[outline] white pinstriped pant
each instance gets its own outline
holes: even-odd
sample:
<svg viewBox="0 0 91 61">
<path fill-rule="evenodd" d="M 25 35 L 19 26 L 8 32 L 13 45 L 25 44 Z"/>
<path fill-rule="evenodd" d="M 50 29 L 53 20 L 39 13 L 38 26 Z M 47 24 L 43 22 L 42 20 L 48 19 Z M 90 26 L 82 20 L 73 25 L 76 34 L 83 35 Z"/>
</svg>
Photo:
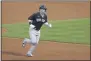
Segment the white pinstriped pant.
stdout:
<svg viewBox="0 0 91 61">
<path fill-rule="evenodd" d="M 29 27 L 29 33 L 30 39 L 30 43 L 34 45 L 37 44 L 38 44 L 40 37 L 40 30 L 38 31 L 34 29 L 30 29 Z"/>
</svg>

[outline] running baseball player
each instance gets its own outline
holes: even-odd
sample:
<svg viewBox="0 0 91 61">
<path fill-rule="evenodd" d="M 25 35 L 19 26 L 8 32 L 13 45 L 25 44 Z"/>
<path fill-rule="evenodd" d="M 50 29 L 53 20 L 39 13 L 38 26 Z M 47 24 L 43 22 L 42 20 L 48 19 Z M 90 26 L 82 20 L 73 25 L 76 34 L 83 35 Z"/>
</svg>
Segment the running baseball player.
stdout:
<svg viewBox="0 0 91 61">
<path fill-rule="evenodd" d="M 31 45 L 31 47 L 27 53 L 27 56 L 34 56 L 32 54 L 36 47 L 39 41 L 40 35 L 40 30 L 43 24 L 44 24 L 51 28 L 53 26 L 47 22 L 47 16 L 46 12 L 47 8 L 46 9 L 45 5 L 40 5 L 39 10 L 40 11 L 33 14 L 28 18 L 29 24 L 29 31 L 30 39 L 26 38 L 23 40 L 22 46 L 25 47 L 26 43 L 30 43 Z"/>
</svg>

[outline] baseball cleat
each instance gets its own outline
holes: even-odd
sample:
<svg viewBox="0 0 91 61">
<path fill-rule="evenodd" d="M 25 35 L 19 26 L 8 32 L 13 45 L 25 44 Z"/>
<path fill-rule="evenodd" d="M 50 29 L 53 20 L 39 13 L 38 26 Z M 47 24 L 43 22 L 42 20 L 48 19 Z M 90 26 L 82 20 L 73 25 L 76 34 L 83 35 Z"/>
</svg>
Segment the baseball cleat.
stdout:
<svg viewBox="0 0 91 61">
<path fill-rule="evenodd" d="M 28 57 L 32 57 L 34 55 L 30 54 L 27 54 Z"/>
<path fill-rule="evenodd" d="M 24 38 L 22 45 L 22 47 L 25 47 L 26 43 Z"/>
<path fill-rule="evenodd" d="M 22 47 L 25 47 L 25 43 L 24 44 L 23 42 Z"/>
</svg>

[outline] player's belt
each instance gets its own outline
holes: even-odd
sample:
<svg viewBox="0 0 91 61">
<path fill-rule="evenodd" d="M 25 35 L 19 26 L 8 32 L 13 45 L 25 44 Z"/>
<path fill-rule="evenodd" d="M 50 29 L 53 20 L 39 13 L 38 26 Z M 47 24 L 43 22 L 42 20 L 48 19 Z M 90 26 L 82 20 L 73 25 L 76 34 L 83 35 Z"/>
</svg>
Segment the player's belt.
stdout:
<svg viewBox="0 0 91 61">
<path fill-rule="evenodd" d="M 39 29 L 34 28 L 34 30 L 39 31 Z"/>
</svg>

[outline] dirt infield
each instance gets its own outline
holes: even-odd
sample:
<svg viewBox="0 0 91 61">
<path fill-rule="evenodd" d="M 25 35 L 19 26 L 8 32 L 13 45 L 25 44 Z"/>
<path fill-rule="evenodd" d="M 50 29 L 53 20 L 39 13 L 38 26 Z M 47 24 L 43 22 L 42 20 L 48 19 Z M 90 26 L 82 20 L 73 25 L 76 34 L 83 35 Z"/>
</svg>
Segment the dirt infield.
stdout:
<svg viewBox="0 0 91 61">
<path fill-rule="evenodd" d="M 19 22 L 17 23 L 22 22 L 28 22 L 27 19 L 31 14 L 37 11 L 38 11 L 39 5 L 41 4 L 45 4 L 47 7 L 48 20 L 56 20 L 71 19 L 78 18 L 82 18 L 86 17 L 84 18 L 90 17 L 90 3 L 88 2 L 2 2 L 2 21 L 3 19 L 2 23 L 15 23 Z"/>
<path fill-rule="evenodd" d="M 22 46 L 22 40 L 24 39 L 10 38 L 2 38 L 3 42 L 2 40 L 2 59 L 5 60 L 52 60 L 50 59 L 55 60 L 73 60 L 71 59 L 75 60 L 79 60 L 84 59 L 82 60 L 86 59 L 86 60 L 90 59 L 90 46 L 88 45 L 72 44 L 64 43 L 51 42 L 45 41 L 40 41 L 38 46 L 34 54 L 34 57 L 26 57 L 26 55 L 25 55 L 28 50 L 30 46 L 28 45 L 24 48 L 22 48 L 21 44 Z"/>
<path fill-rule="evenodd" d="M 9 38 L 3 37 L 2 40 L 2 60 L 89 60 L 90 58 L 90 46 L 88 45 L 78 44 L 62 43 L 53 42 L 45 41 L 40 41 L 37 48 L 34 53 L 34 57 L 26 57 L 26 55 L 25 55 L 30 47 L 28 44 L 25 48 L 22 48 L 21 44 L 23 39 L 13 38 Z M 48 9 L 48 16 L 50 20 L 57 20 L 78 18 L 87 18 L 87 17 L 89 18 L 90 13 L 90 9 L 89 2 L 30 2 L 32 3 L 28 2 L 3 2 L 2 5 L 3 6 L 2 9 L 2 24 L 6 24 L 6 23 L 10 24 L 12 23 L 27 22 L 27 17 L 38 9 L 38 5 L 42 3 L 46 4 L 46 5 Z M 7 31 L 4 27 L 2 30 L 2 34 Z"/>
</svg>

